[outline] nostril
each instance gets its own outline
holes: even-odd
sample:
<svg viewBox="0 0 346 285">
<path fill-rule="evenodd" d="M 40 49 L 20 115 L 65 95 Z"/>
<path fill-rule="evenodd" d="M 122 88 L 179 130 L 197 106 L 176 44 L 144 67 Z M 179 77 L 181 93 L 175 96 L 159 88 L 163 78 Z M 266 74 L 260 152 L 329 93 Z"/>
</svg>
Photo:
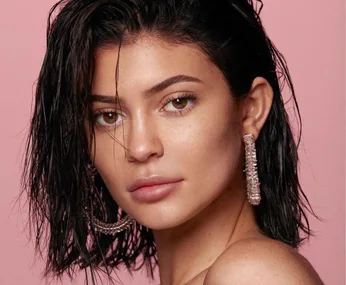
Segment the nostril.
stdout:
<svg viewBox="0 0 346 285">
<path fill-rule="evenodd" d="M 156 157 L 159 157 L 163 155 L 163 146 L 160 141 L 155 141 L 157 142 L 148 142 L 144 144 L 133 146 L 126 149 L 125 150 L 125 157 L 127 161 L 132 162 L 136 161 L 139 162 L 145 162 L 152 159 Z"/>
</svg>

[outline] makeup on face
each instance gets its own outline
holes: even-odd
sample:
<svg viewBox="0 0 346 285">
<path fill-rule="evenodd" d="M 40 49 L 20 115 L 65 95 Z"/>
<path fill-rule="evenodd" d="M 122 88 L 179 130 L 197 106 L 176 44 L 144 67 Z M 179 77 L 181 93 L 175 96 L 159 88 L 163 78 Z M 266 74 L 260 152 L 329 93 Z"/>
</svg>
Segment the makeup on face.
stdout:
<svg viewBox="0 0 346 285">
<path fill-rule="evenodd" d="M 118 97 L 116 93 L 114 78 L 118 56 L 118 48 L 99 50 L 96 57 L 94 77 L 91 99 L 95 126 L 95 164 L 111 195 L 118 205 L 141 224 L 153 229 L 169 228 L 189 219 L 206 207 L 226 189 L 230 187 L 237 187 L 234 177 L 237 174 L 241 150 L 241 132 L 236 110 L 237 106 L 232 100 L 228 86 L 221 71 L 200 51 L 198 46 L 161 44 L 163 42 L 152 40 L 149 44 L 146 40 L 122 47 L 119 63 Z"/>
</svg>

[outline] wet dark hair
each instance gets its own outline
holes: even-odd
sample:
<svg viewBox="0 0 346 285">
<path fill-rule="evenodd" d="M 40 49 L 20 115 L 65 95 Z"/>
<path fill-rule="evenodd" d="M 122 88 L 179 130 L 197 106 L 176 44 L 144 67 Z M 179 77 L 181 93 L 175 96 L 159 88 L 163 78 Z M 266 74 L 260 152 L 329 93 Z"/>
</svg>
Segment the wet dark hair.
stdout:
<svg viewBox="0 0 346 285">
<path fill-rule="evenodd" d="M 129 270 L 136 270 L 145 265 L 151 278 L 157 262 L 156 247 L 151 230 L 137 223 L 130 230 L 119 233 L 115 237 L 96 232 L 82 213 L 87 205 L 94 215 L 107 222 L 114 222 L 120 218 L 118 205 L 113 201 L 101 177 L 97 174 L 93 183 L 88 170 L 90 144 L 86 135 L 84 123 L 85 116 L 90 115 L 89 99 L 94 68 L 94 52 L 96 48 L 110 44 L 120 45 L 133 41 L 143 33 L 152 34 L 164 40 L 179 44 L 195 43 L 222 72 L 229 85 L 232 96 L 239 98 L 246 96 L 255 77 L 261 76 L 269 82 L 274 92 L 273 105 L 256 142 L 259 177 L 261 184 L 262 202 L 255 209 L 256 220 L 262 232 L 267 236 L 297 248 L 311 233 L 305 210 L 312 210 L 301 188 L 298 177 L 298 148 L 301 136 L 301 119 L 291 79 L 284 58 L 266 35 L 254 3 L 249 0 L 221 0 L 217 1 L 203 0 L 72 0 L 58 2 L 51 10 L 47 31 L 47 50 L 37 84 L 36 99 L 26 151 L 24 170 L 22 178 L 23 190 L 28 192 L 30 211 L 30 223 L 35 233 L 37 250 L 42 253 L 45 240 L 48 252 L 45 275 L 61 276 L 65 272 L 72 277 L 77 267 L 91 270 L 93 283 L 95 269 L 109 273 L 122 264 Z M 296 144 L 280 91 L 284 83 L 290 89 L 298 117 L 299 130 Z M 59 6 L 61 9 L 56 17 L 52 16 Z"/>
</svg>

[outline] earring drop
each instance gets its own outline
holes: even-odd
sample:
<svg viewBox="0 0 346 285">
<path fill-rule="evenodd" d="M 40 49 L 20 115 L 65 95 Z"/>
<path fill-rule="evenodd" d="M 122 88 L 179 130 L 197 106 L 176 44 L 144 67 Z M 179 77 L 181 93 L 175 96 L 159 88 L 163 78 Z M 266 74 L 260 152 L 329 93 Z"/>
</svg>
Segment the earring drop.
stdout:
<svg viewBox="0 0 346 285">
<path fill-rule="evenodd" d="M 85 213 L 90 222 L 93 226 L 96 232 L 99 232 L 108 235 L 114 235 L 129 228 L 135 221 L 131 216 L 127 215 L 126 216 L 115 223 L 106 223 L 101 221 L 95 217 L 91 217 L 89 213 L 90 212 L 86 207 L 85 209 Z M 88 164 L 89 175 L 90 175 L 93 182 L 94 182 L 95 176 L 97 172 L 96 168 L 92 165 Z"/>
<path fill-rule="evenodd" d="M 257 165 L 255 142 L 254 136 L 251 134 L 247 134 L 243 136 L 245 147 L 245 166 L 246 180 L 247 196 L 248 200 L 251 205 L 259 205 L 261 200 L 260 189 L 260 185 L 258 176 Z"/>
<path fill-rule="evenodd" d="M 108 235 L 114 235 L 127 229 L 133 224 L 135 220 L 131 217 L 128 215 L 115 223 L 105 223 L 94 217 L 90 219 L 90 216 L 89 219 L 93 225 L 94 228 L 96 232 L 99 232 Z"/>
</svg>

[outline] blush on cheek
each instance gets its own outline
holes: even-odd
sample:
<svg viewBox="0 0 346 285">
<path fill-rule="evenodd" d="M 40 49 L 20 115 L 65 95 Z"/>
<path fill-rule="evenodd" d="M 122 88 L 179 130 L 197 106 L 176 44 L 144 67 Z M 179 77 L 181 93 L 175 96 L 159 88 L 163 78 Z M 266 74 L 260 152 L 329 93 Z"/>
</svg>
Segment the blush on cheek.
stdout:
<svg viewBox="0 0 346 285">
<path fill-rule="evenodd" d="M 205 146 L 208 151 L 205 153 L 206 159 L 214 169 L 214 174 L 225 179 L 238 168 L 241 154 L 241 144 L 242 146 L 241 129 L 235 115 L 230 115 L 231 109 L 224 110 L 224 114 L 221 111 L 217 117 L 217 122 L 213 128 L 210 128 Z"/>
</svg>

